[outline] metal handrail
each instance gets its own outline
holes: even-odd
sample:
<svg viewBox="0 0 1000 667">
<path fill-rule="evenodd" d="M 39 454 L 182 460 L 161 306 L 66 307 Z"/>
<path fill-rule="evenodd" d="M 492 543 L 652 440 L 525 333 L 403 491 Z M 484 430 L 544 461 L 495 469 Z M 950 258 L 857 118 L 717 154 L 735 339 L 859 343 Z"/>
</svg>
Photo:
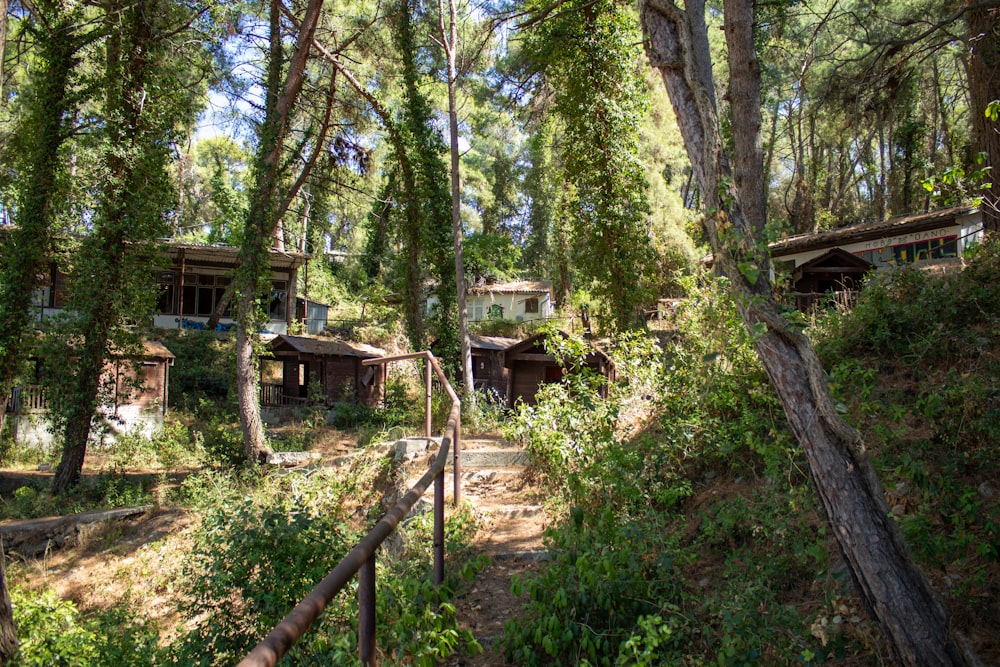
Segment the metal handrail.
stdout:
<svg viewBox="0 0 1000 667">
<path fill-rule="evenodd" d="M 430 438 L 431 370 L 435 372 L 453 403 L 439 452 L 429 469 L 336 566 L 240 663 L 237 667 L 273 667 L 312 625 L 332 599 L 359 573 L 359 655 L 363 664 L 373 664 L 375 652 L 375 553 L 379 546 L 387 539 L 426 491 L 430 483 L 434 481 L 434 583 L 439 586 L 444 580 L 444 473 L 450 448 L 455 450 L 455 504 L 459 501 L 460 491 L 459 469 L 461 402 L 431 352 L 424 352 L 365 360 L 364 365 L 384 364 L 394 361 L 421 358 L 426 359 L 426 437 Z"/>
</svg>

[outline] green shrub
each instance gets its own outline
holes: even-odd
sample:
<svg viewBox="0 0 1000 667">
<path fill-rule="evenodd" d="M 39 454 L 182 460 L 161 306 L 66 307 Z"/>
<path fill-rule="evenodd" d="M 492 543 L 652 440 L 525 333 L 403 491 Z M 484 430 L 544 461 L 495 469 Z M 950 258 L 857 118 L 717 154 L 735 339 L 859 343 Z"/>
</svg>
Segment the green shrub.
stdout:
<svg viewBox="0 0 1000 667">
<path fill-rule="evenodd" d="M 49 590 L 34 592 L 13 587 L 10 592 L 19 642 L 19 652 L 13 664 L 28 667 L 72 666 L 89 667 L 98 663 L 99 643 L 97 634 L 82 622 L 78 611 L 72 602 L 60 599 L 55 593 Z"/>
<path fill-rule="evenodd" d="M 638 521 L 624 521 L 612 511 L 604 511 L 594 517 L 586 517 L 582 510 L 575 509 L 571 521 L 547 532 L 548 547 L 553 559 L 540 573 L 515 581 L 512 590 L 519 595 L 525 590 L 529 596 L 524 616 L 505 623 L 503 643 L 508 660 L 518 665 L 571 664 L 615 665 L 617 656 L 644 652 L 652 638 L 633 634 L 643 621 L 649 627 L 653 616 L 668 617 L 673 627 L 670 633 L 657 633 L 657 651 L 663 664 L 674 664 L 683 659 L 688 630 L 679 610 L 683 600 L 680 574 L 673 567 L 671 546 L 663 542 L 664 523 L 653 513 Z"/>
<path fill-rule="evenodd" d="M 193 546 L 183 565 L 181 612 L 196 624 L 178 649 L 181 658 L 200 665 L 211 655 L 211 662 L 236 662 L 343 557 L 359 535 L 347 523 L 344 502 L 346 487 L 330 474 L 317 474 L 312 477 L 292 475 L 276 479 L 263 479 L 257 489 L 247 489 L 245 483 L 223 475 L 204 475 L 188 484 L 189 488 L 205 480 L 213 485 L 191 496 L 206 504 L 201 507 L 201 523 L 193 535 Z"/>
<path fill-rule="evenodd" d="M 185 664 L 213 664 L 237 661 L 332 569 L 362 535 L 363 528 L 353 524 L 350 508 L 375 504 L 371 481 L 355 475 L 343 476 L 332 470 L 320 469 L 308 475 L 261 477 L 244 472 L 239 475 L 208 473 L 190 476 L 185 482 L 188 498 L 201 510 L 202 521 L 193 535 L 193 546 L 183 565 L 181 612 L 195 627 L 171 649 L 175 660 Z M 405 664 L 434 665 L 455 650 L 475 651 L 476 646 L 470 632 L 459 629 L 454 610 L 446 599 L 459 583 L 457 577 L 475 570 L 461 547 L 474 529 L 467 515 L 450 519 L 445 535 L 449 543 L 449 581 L 442 589 L 431 585 L 431 545 L 429 519 L 422 516 L 408 522 L 401 538 L 401 552 L 377 558 L 379 650 Z M 329 605 L 322 618 L 290 653 L 291 663 L 356 664 L 356 595 L 351 585 Z"/>
<path fill-rule="evenodd" d="M 243 441 L 242 429 L 234 416 L 223 413 L 213 415 L 200 425 L 194 428 L 194 437 L 204 451 L 209 462 L 229 466 L 238 466 L 246 463 L 246 452 Z"/>
<path fill-rule="evenodd" d="M 86 667 L 119 667 L 123 665 L 156 664 L 159 653 L 158 643 L 159 633 L 155 623 L 136 616 L 131 600 L 127 599 L 97 613 L 90 618 L 84 618 L 71 601 L 61 599 L 51 590 L 31 591 L 14 587 L 10 591 L 19 642 L 19 652 L 10 665 L 48 667 L 60 665 Z"/>
<path fill-rule="evenodd" d="M 177 358 L 169 376 L 169 403 L 171 407 L 196 410 L 204 399 L 216 405 L 232 402 L 231 389 L 235 387 L 235 350 L 232 340 L 218 338 L 214 332 L 193 330 L 159 332 L 164 343 Z"/>
</svg>

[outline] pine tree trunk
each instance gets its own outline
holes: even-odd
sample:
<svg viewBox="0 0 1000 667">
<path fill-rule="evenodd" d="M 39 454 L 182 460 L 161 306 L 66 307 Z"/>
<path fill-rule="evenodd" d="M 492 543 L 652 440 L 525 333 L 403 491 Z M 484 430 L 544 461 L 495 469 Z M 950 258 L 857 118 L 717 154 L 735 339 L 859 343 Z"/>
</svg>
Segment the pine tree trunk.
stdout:
<svg viewBox="0 0 1000 667">
<path fill-rule="evenodd" d="M 260 413 L 259 386 L 253 343 L 259 323 L 257 301 L 264 280 L 268 279 L 270 271 L 269 253 L 274 235 L 286 206 L 279 200 L 289 201 L 278 192 L 285 174 L 282 162 L 283 153 L 295 105 L 302 87 L 308 55 L 312 45 L 324 0 L 310 0 L 298 29 L 294 53 L 288 61 L 287 70 L 282 77 L 285 61 L 282 31 L 282 8 L 279 0 L 271 0 L 269 21 L 270 39 L 265 96 L 265 118 L 259 131 L 259 143 L 254 168 L 255 176 L 243 237 L 238 256 L 239 265 L 234 279 L 237 298 L 237 330 L 236 343 L 239 414 L 245 450 L 250 461 L 256 463 L 269 456 Z M 296 186 L 301 188 L 301 179 L 296 179 Z"/>
<path fill-rule="evenodd" d="M 270 456 L 271 451 L 267 446 L 259 406 L 259 392 L 258 371 L 251 338 L 254 334 L 247 332 L 243 327 L 238 327 L 236 339 L 237 393 L 241 428 L 246 456 L 251 463 L 262 463 Z M 239 309 L 254 308 L 255 304 L 251 293 L 249 297 L 244 296 L 240 298 Z"/>
<path fill-rule="evenodd" d="M 446 31 L 443 2 L 439 0 L 440 29 L 442 42 L 445 46 L 448 70 L 448 100 L 451 196 L 452 228 L 455 259 L 455 268 L 460 337 L 462 375 L 465 395 L 471 399 L 474 395 L 474 388 L 471 352 L 466 305 L 466 288 L 464 272 L 463 234 L 461 216 L 460 157 L 458 127 L 457 92 L 457 69 L 456 62 L 458 45 L 456 0 L 448 0 L 448 27 Z"/>
<path fill-rule="evenodd" d="M 85 347 L 75 373 L 71 379 L 72 389 L 69 399 L 72 403 L 63 434 L 63 451 L 53 479 L 52 490 L 54 494 L 62 493 L 76 485 L 81 477 L 98 396 L 100 379 L 104 366 L 105 351 L 107 350 L 107 334 L 101 331 L 91 330 L 85 332 L 86 340 Z"/>
<path fill-rule="evenodd" d="M 0 540 L 0 667 L 6 664 L 15 656 L 18 646 L 18 641 L 13 616 L 12 606 L 9 594 L 6 576 L 5 561 L 5 554 L 1 537 Z"/>
<path fill-rule="evenodd" d="M 865 606 L 879 625 L 896 661 L 905 665 L 977 665 L 978 660 L 962 637 L 951 633 L 949 614 L 909 554 L 897 525 L 890 518 L 882 490 L 859 434 L 844 422 L 833 407 L 824 373 L 810 343 L 802 333 L 790 327 L 775 305 L 768 278 L 769 258 L 759 239 L 767 217 L 754 173 L 762 173 L 760 143 L 750 135 L 759 133 L 759 70 L 753 40 L 754 18 L 752 0 L 726 0 L 724 10 L 729 59 L 733 144 L 732 168 L 723 147 L 715 104 L 703 0 L 689 0 L 683 10 L 671 0 L 645 0 L 640 8 L 650 61 L 660 72 L 678 119 L 678 124 L 707 208 L 705 223 L 717 266 L 728 277 L 748 330 L 764 330 L 755 348 L 782 402 L 789 424 L 809 463 L 811 475 L 827 517 Z"/>
<path fill-rule="evenodd" d="M 986 106 L 991 102 L 1000 99 L 1000 11 L 993 2 L 993 7 L 986 5 L 978 5 L 964 14 L 967 31 L 967 45 L 972 54 L 966 59 L 973 134 L 973 152 L 986 152 L 987 160 L 984 166 L 993 166 L 986 179 L 993 185 L 984 194 L 984 221 L 987 229 L 1000 232 L 1000 123 L 989 120 L 985 115 Z"/>
</svg>

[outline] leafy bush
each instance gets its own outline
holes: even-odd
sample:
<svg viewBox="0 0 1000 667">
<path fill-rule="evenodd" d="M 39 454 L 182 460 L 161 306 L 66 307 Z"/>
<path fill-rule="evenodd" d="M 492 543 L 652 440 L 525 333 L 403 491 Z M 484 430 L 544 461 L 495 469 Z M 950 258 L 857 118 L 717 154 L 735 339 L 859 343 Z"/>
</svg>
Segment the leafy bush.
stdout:
<svg viewBox="0 0 1000 667">
<path fill-rule="evenodd" d="M 244 447 L 242 431 L 234 416 L 226 413 L 217 413 L 210 416 L 198 426 L 194 428 L 194 435 L 195 441 L 200 443 L 209 461 L 228 466 L 238 466 L 246 462 L 246 452 Z M 205 402 L 203 398 L 203 408 Z"/>
<path fill-rule="evenodd" d="M 685 632 L 674 635 L 674 629 L 687 625 L 680 611 L 682 596 L 681 578 L 671 562 L 670 549 L 662 540 L 663 525 L 652 513 L 640 521 L 623 521 L 612 511 L 605 511 L 590 519 L 579 508 L 573 512 L 571 521 L 546 533 L 552 560 L 539 574 L 514 582 L 515 595 L 527 590 L 529 597 L 525 616 L 505 624 L 503 640 L 508 660 L 519 665 L 570 664 L 615 665 L 616 657 L 648 653 L 650 643 L 655 641 L 659 664 L 677 664 L 684 659 Z M 653 624 L 667 629 L 650 633 Z M 642 636 L 632 634 L 644 624 Z M 658 615 L 660 623 L 652 621 Z"/>
<path fill-rule="evenodd" d="M 71 666 L 88 667 L 98 663 L 98 635 L 81 621 L 80 615 L 73 603 L 59 598 L 53 591 L 45 590 L 37 593 L 13 587 L 10 592 L 19 642 L 19 652 L 14 664 L 29 667 Z"/>
<path fill-rule="evenodd" d="M 824 360 L 831 365 L 845 356 L 866 354 L 899 357 L 924 363 L 948 360 L 980 352 L 987 343 L 997 341 L 997 324 L 1000 320 L 1000 290 L 997 279 L 1000 274 L 1000 241 L 990 239 L 972 250 L 966 269 L 953 275 L 937 275 L 909 265 L 874 274 L 862 289 L 855 308 L 845 313 L 832 313 L 816 328 L 817 348 Z"/>
<path fill-rule="evenodd" d="M 311 478 L 294 475 L 277 480 L 265 479 L 254 494 L 224 476 L 209 475 L 204 478 L 217 483 L 217 491 L 211 503 L 201 507 L 201 524 L 193 536 L 193 548 L 184 562 L 182 612 L 196 622 L 181 648 L 181 656 L 199 665 L 205 655 L 215 656 L 213 660 L 233 662 L 251 649 L 259 637 L 276 624 L 298 600 L 338 562 L 359 535 L 347 523 L 343 503 L 346 487 L 331 475 L 317 475 Z"/>
<path fill-rule="evenodd" d="M 375 499 L 372 480 L 359 475 L 342 476 L 323 468 L 309 474 L 259 478 L 244 472 L 240 476 L 204 472 L 185 481 L 188 497 L 201 509 L 202 521 L 193 536 L 193 547 L 183 567 L 181 611 L 195 627 L 173 647 L 174 659 L 185 664 L 212 664 L 237 661 L 333 568 L 362 535 L 363 526 L 354 525 L 351 508 L 373 506 Z M 433 665 L 459 647 L 472 652 L 477 647 L 469 632 L 458 628 L 454 610 L 446 598 L 458 583 L 454 579 L 442 589 L 431 585 L 430 530 L 425 519 L 412 520 L 402 539 L 402 552 L 377 559 L 379 649 L 407 664 Z M 350 586 L 330 604 L 320 621 L 290 653 L 291 662 L 306 661 L 328 664 L 356 664 L 356 598 Z M 456 540 L 471 533 L 468 519 L 452 520 L 445 536 L 452 542 L 449 555 L 458 558 L 453 575 L 471 572 L 455 549 Z"/>
<path fill-rule="evenodd" d="M 87 667 L 119 667 L 123 665 L 155 664 L 158 654 L 158 628 L 147 619 L 138 618 L 127 600 L 99 612 L 91 618 L 85 618 L 71 601 L 61 599 L 51 590 L 34 591 L 13 587 L 10 591 L 19 642 L 19 652 L 10 665 L 48 667 L 60 665 Z"/>
<path fill-rule="evenodd" d="M 169 406 L 190 410 L 196 409 L 203 398 L 217 404 L 233 401 L 230 389 L 235 387 L 235 351 L 232 340 L 218 338 L 214 332 L 193 330 L 165 331 L 160 333 L 164 343 L 177 358 L 169 376 Z"/>
</svg>

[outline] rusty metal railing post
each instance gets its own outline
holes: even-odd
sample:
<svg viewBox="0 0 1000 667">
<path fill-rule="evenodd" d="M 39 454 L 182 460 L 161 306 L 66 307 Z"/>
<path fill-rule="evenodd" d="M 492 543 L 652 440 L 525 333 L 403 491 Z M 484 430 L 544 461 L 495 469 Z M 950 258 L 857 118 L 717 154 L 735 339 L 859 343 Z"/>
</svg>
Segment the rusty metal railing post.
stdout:
<svg viewBox="0 0 1000 667">
<path fill-rule="evenodd" d="M 372 667 L 375 663 L 376 631 L 376 558 L 374 552 L 360 568 L 358 596 L 359 602 L 359 624 L 358 628 L 359 656 L 362 664 L 368 667 Z"/>
<path fill-rule="evenodd" d="M 444 471 L 442 470 L 436 477 L 434 483 L 434 500 L 433 539 L 434 561 L 434 584 L 440 586 L 444 581 L 445 530 L 444 511 Z"/>
<path fill-rule="evenodd" d="M 460 477 L 461 473 L 461 417 L 459 412 L 454 432 L 454 437 L 452 445 L 453 451 L 453 506 L 458 507 L 461 500 L 461 481 Z"/>
<path fill-rule="evenodd" d="M 425 437 L 430 439 L 432 435 L 432 375 L 433 369 L 430 357 L 425 360 Z"/>
</svg>

